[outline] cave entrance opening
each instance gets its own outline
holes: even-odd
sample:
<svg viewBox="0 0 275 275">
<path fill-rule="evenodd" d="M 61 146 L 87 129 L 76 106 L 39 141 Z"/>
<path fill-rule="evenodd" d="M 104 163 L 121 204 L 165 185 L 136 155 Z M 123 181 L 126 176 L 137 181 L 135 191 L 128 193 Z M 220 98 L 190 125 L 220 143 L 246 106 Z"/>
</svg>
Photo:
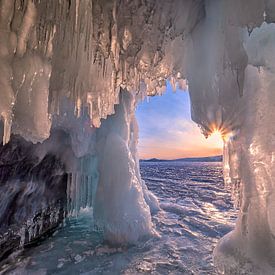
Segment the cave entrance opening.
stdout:
<svg viewBox="0 0 275 275">
<path fill-rule="evenodd" d="M 188 91 L 178 89 L 174 92 L 169 82 L 167 82 L 167 91 L 161 96 L 150 97 L 147 101 L 141 102 L 137 108 L 136 115 L 139 126 L 139 143 L 138 148 L 140 160 L 140 174 L 147 187 L 157 198 L 159 202 L 160 210 L 152 215 L 152 219 L 154 226 L 159 233 L 165 237 L 159 241 L 158 246 L 165 252 L 167 243 L 172 242 L 175 250 L 183 248 L 188 243 L 190 250 L 196 251 L 196 256 L 186 250 L 180 256 L 183 263 L 187 266 L 190 259 L 200 268 L 203 264 L 208 267 L 207 273 L 214 273 L 212 269 L 213 265 L 212 258 L 213 249 L 218 241 L 227 233 L 233 229 L 236 219 L 236 211 L 233 207 L 230 190 L 224 187 L 222 156 L 223 146 L 223 141 L 221 133 L 214 129 L 212 134 L 206 139 L 197 125 L 191 119 L 191 104 Z"/>
<path fill-rule="evenodd" d="M 195 158 L 219 156 L 222 154 L 223 146 L 223 142 L 221 134 L 216 130 L 206 139 L 202 134 L 199 127 L 191 119 L 191 106 L 189 94 L 187 87 L 183 90 L 177 89 L 173 91 L 171 84 L 167 81 L 167 91 L 160 96 L 153 96 L 142 102 L 137 106 L 136 115 L 139 126 L 139 140 L 138 149 L 140 159 L 152 159 L 169 160 L 185 158 Z"/>
</svg>

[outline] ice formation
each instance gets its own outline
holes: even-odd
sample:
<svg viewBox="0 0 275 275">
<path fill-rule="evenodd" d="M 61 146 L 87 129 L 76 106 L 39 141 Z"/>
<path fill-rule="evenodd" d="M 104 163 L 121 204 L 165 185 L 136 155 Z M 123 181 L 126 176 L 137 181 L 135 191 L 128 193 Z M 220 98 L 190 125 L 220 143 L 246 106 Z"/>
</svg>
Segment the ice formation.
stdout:
<svg viewBox="0 0 275 275">
<path fill-rule="evenodd" d="M 275 120 L 275 101 L 273 89 L 275 82 L 275 2 L 271 0 L 197 0 L 151 1 L 47 0 L 0 0 L 0 9 L 0 133 L 4 144 L 8 143 L 12 134 L 16 134 L 33 143 L 42 143 L 35 152 L 41 160 L 49 152 L 56 153 L 65 165 L 68 176 L 67 196 L 70 211 L 77 211 L 82 207 L 94 205 L 96 218 L 104 230 L 106 238 L 114 242 L 137 241 L 141 236 L 153 233 L 148 204 L 153 212 L 159 207 L 155 198 L 146 189 L 140 178 L 136 148 L 137 135 L 133 110 L 137 100 L 164 92 L 167 78 L 174 87 L 188 83 L 192 106 L 192 118 L 199 125 L 206 137 L 218 129 L 224 136 L 224 175 L 226 183 L 230 185 L 237 204 L 240 208 L 239 218 L 234 231 L 221 240 L 214 253 L 215 262 L 220 271 L 238 273 L 238 269 L 251 270 L 256 273 L 271 273 L 275 267 L 275 251 L 274 186 L 275 132 L 272 124 Z M 69 139 L 66 149 L 59 144 L 51 135 L 56 131 L 63 131 Z"/>
<path fill-rule="evenodd" d="M 94 209 L 95 213 L 95 218 L 98 224 L 103 231 L 106 239 L 113 243 L 119 244 L 130 242 L 136 242 L 140 236 L 144 236 L 153 231 L 150 213 L 150 209 L 144 198 L 144 194 L 137 169 L 138 165 L 135 153 L 136 149 L 136 144 L 132 144 L 133 138 L 136 129 L 133 127 L 134 105 L 134 97 L 129 93 L 125 92 L 121 94 L 120 104 L 117 106 L 115 114 L 102 123 L 97 136 L 98 142 L 96 147 L 99 155 L 99 166 L 98 168 L 100 176 Z"/>
</svg>

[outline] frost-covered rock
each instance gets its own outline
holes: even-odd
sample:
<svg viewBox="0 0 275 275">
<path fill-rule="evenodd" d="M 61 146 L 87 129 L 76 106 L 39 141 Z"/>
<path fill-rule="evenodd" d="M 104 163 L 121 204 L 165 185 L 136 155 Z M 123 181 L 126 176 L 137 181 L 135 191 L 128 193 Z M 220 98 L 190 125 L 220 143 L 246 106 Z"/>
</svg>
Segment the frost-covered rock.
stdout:
<svg viewBox="0 0 275 275">
<path fill-rule="evenodd" d="M 18 136 L 12 136 L 10 142 L 5 146 L 0 146 L 0 260 L 15 250 L 35 241 L 55 228 L 62 222 L 66 212 L 66 197 L 67 177 L 64 166 L 58 157 L 49 153 L 41 159 L 38 158 L 35 151 L 37 146 L 29 142 Z"/>
</svg>

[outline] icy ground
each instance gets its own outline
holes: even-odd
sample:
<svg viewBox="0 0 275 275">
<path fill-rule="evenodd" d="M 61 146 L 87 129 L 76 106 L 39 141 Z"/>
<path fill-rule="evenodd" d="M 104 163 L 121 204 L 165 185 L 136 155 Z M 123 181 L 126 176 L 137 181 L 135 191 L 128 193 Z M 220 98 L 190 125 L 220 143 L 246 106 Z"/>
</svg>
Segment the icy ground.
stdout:
<svg viewBox="0 0 275 275">
<path fill-rule="evenodd" d="M 16 258 L 12 266 L 5 267 L 9 274 L 116 274 L 215 274 L 212 259 L 212 252 L 218 240 L 233 228 L 236 215 L 231 202 L 230 194 L 224 188 L 221 163 L 141 163 L 141 174 L 148 187 L 159 198 L 162 209 L 159 213 L 153 216 L 153 222 L 161 237 L 140 242 L 137 246 L 117 248 L 111 248 L 106 245 L 102 244 L 102 235 L 98 232 L 92 231 L 94 228 L 89 211 L 83 211 L 78 219 L 72 218 L 66 221 L 66 226 L 53 236 L 38 246 L 28 249 L 20 256 Z"/>
</svg>

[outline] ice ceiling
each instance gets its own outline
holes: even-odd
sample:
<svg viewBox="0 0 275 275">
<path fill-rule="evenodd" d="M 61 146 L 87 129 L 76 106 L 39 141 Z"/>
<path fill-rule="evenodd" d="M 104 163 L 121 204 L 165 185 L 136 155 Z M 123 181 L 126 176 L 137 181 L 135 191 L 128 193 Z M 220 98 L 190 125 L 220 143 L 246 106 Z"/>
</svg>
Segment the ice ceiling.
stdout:
<svg viewBox="0 0 275 275">
<path fill-rule="evenodd" d="M 174 85 L 185 85 L 187 78 L 192 104 L 192 119 L 199 125 L 206 136 L 218 129 L 226 136 L 224 151 L 224 172 L 226 184 L 231 185 L 237 203 L 241 209 L 235 230 L 222 239 L 215 252 L 216 265 L 224 272 L 235 272 L 240 265 L 247 270 L 261 268 L 269 275 L 275 266 L 275 196 L 274 192 L 275 160 L 275 41 L 275 0 L 180 0 L 162 1 L 122 0 L 118 1 L 82 0 L 0 0 L 0 114 L 2 123 L 0 130 L 4 145 L 9 142 L 11 134 L 18 134 L 27 140 L 35 143 L 50 139 L 51 132 L 58 128 L 70 134 L 73 153 L 78 162 L 71 162 L 63 156 L 69 174 L 87 173 L 98 164 L 99 176 L 95 207 L 98 220 L 105 230 L 106 238 L 118 242 L 137 240 L 140 236 L 153 231 L 150 219 L 149 205 L 157 204 L 140 179 L 136 154 L 137 130 L 134 114 L 134 105 L 142 98 L 164 92 L 166 78 Z M 83 166 L 83 156 L 95 156 L 89 168 Z M 116 114 L 109 117 L 118 103 Z M 113 163 L 117 157 L 121 162 Z M 130 212 L 128 205 L 133 204 Z M 113 169 L 106 171 L 113 164 Z M 117 201 L 124 201 L 117 206 Z"/>
</svg>

